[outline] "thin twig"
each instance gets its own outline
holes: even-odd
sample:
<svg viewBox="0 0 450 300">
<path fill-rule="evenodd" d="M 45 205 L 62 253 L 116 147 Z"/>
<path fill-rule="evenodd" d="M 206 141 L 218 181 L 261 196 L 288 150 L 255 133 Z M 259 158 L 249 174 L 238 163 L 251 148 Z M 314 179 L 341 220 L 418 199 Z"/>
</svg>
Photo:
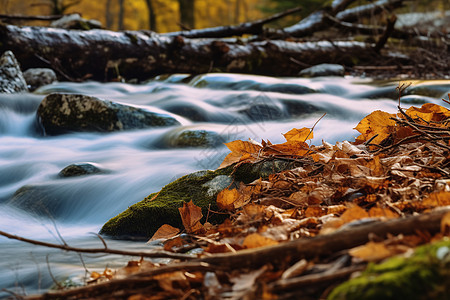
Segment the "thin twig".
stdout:
<svg viewBox="0 0 450 300">
<path fill-rule="evenodd" d="M 186 260 L 194 259 L 195 257 L 188 255 L 172 253 L 165 251 L 129 251 L 113 249 L 97 248 L 81 248 L 73 247 L 66 245 L 62 245 L 44 242 L 30 239 L 7 233 L 3 231 L 0 231 L 0 235 L 4 236 L 10 239 L 18 240 L 36 245 L 52 248 L 81 253 L 102 253 L 133 256 L 152 258 L 168 258 Z"/>
</svg>

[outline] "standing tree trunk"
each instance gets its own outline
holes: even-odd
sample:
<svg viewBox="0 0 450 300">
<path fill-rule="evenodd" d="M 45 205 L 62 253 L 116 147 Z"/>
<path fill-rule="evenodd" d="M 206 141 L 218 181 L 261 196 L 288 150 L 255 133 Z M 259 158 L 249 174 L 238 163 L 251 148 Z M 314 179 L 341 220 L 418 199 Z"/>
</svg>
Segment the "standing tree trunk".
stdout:
<svg viewBox="0 0 450 300">
<path fill-rule="evenodd" d="M 179 4 L 180 20 L 181 25 L 184 26 L 188 27 L 191 29 L 195 28 L 195 19 L 194 15 L 195 9 L 195 0 L 178 0 Z"/>
<path fill-rule="evenodd" d="M 241 5 L 241 1 L 240 0 L 236 0 L 235 5 L 234 20 L 234 24 L 238 24 L 240 20 Z"/>
<path fill-rule="evenodd" d="M 118 30 L 124 30 L 124 1 L 126 0 L 119 0 L 119 8 L 118 25 Z"/>
<path fill-rule="evenodd" d="M 112 0 L 107 0 L 106 3 L 105 8 L 105 12 L 106 28 L 111 29 L 114 23 L 114 15 L 112 12 Z"/>
<path fill-rule="evenodd" d="M 146 0 L 146 2 L 148 10 L 149 25 L 149 29 L 156 32 L 157 30 L 156 16 L 155 11 L 152 0 Z"/>
</svg>

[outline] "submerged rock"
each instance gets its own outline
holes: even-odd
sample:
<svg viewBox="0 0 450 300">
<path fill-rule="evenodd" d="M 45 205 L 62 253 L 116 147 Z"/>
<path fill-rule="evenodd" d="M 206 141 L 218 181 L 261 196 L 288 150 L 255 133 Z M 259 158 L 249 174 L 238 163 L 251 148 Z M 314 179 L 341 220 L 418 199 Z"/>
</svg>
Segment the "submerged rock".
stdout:
<svg viewBox="0 0 450 300">
<path fill-rule="evenodd" d="M 29 87 L 30 91 L 33 91 L 42 86 L 50 84 L 56 81 L 57 81 L 57 77 L 55 73 L 52 69 L 46 68 L 31 68 L 26 70 L 23 74 L 25 80 Z"/>
<path fill-rule="evenodd" d="M 140 202 L 131 206 L 125 211 L 109 220 L 101 229 L 100 234 L 106 235 L 114 238 L 129 239 L 148 239 L 155 233 L 158 228 L 164 224 L 168 224 L 181 229 L 183 226 L 178 209 L 184 202 L 188 202 L 192 200 L 195 205 L 200 206 L 205 217 L 208 213 L 208 209 L 217 210 L 216 201 L 217 194 L 234 183 L 231 188 L 238 186 L 240 182 L 249 183 L 261 177 L 263 178 L 267 177 L 271 174 L 295 167 L 295 164 L 280 160 L 274 160 L 251 164 L 243 164 L 234 170 L 232 166 L 214 171 L 201 171 L 190 174 L 180 178 L 162 188 L 160 192 L 152 194 Z M 208 221 L 214 223 L 223 220 L 223 215 L 215 214 L 210 213 Z M 203 223 L 205 219 L 200 220 Z"/>
<path fill-rule="evenodd" d="M 300 70 L 299 76 L 308 77 L 330 76 L 344 76 L 345 72 L 345 70 L 344 66 L 336 64 L 319 64 L 305 69 L 301 71 Z"/>
<path fill-rule="evenodd" d="M 37 110 L 37 117 L 38 121 L 43 128 L 45 134 L 54 135 L 69 132 L 108 132 L 162 126 L 171 126 L 180 124 L 176 119 L 168 115 L 153 112 L 142 109 L 116 103 L 89 96 L 76 94 L 56 94 L 51 94 L 44 98 Z"/>
<path fill-rule="evenodd" d="M 11 51 L 6 51 L 0 58 L 0 93 L 13 93 L 28 92 L 27 84 L 24 78 L 20 68 L 19 64 L 14 55 Z"/>
<path fill-rule="evenodd" d="M 88 175 L 103 173 L 105 172 L 97 164 L 91 163 L 85 162 L 87 163 L 76 163 L 69 165 L 60 171 L 58 175 L 61 177 L 70 177 Z"/>
<path fill-rule="evenodd" d="M 215 147 L 225 142 L 219 133 L 212 131 L 208 130 L 188 129 L 182 129 L 176 128 L 163 136 L 157 143 L 157 147 L 168 148 L 179 148 L 202 147 Z"/>
</svg>

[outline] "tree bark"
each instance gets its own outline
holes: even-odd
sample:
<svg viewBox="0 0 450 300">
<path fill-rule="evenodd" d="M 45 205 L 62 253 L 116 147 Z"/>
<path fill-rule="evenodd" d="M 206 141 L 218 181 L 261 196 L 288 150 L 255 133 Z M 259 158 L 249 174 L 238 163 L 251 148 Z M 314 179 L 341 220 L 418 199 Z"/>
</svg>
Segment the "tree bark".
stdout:
<svg viewBox="0 0 450 300">
<path fill-rule="evenodd" d="M 114 23 L 114 16 L 112 12 L 112 0 L 107 0 L 105 6 L 105 12 L 106 28 L 111 29 Z"/>
<path fill-rule="evenodd" d="M 114 32 L 105 30 L 73 31 L 61 29 L 37 27 L 20 27 L 12 25 L 0 24 L 0 51 L 12 50 L 24 69 L 35 67 L 50 67 L 66 77 L 76 80 L 92 79 L 102 81 L 107 81 L 121 76 L 127 79 L 135 79 L 143 80 L 160 74 L 171 73 L 186 73 L 225 72 L 246 73 L 276 76 L 295 76 L 303 68 L 296 61 L 311 65 L 322 63 L 339 63 L 350 66 L 355 59 L 364 60 L 372 59 L 371 45 L 357 42 L 333 42 L 325 41 L 304 43 L 279 40 L 270 40 L 247 42 L 229 40 L 205 39 L 196 40 L 175 36 L 163 36 L 152 33 L 148 34 L 136 31 Z"/>
<path fill-rule="evenodd" d="M 156 14 L 155 11 L 153 3 L 153 0 L 146 0 L 147 7 L 148 11 L 149 25 L 149 29 L 153 31 L 157 32 Z"/>
<path fill-rule="evenodd" d="M 118 24 L 118 30 L 124 30 L 124 9 L 125 11 L 124 4 L 124 0 L 119 0 L 119 7 Z"/>
<path fill-rule="evenodd" d="M 195 10 L 195 0 L 178 0 L 179 4 L 180 22 L 182 25 L 187 27 L 191 29 L 195 29 L 195 18 L 194 14 Z"/>
</svg>

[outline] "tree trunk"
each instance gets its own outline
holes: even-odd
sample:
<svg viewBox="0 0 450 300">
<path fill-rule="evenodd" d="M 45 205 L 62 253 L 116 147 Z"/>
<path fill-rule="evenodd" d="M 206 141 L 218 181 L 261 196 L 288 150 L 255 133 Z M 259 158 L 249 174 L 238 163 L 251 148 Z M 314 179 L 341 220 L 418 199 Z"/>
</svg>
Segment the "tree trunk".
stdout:
<svg viewBox="0 0 450 300">
<path fill-rule="evenodd" d="M 112 12 L 112 0 L 107 0 L 106 3 L 105 8 L 105 12 L 106 28 L 111 29 L 114 23 L 114 15 Z"/>
<path fill-rule="evenodd" d="M 119 7 L 118 24 L 118 30 L 124 30 L 124 0 L 119 0 Z"/>
<path fill-rule="evenodd" d="M 195 29 L 195 19 L 194 15 L 195 11 L 195 0 L 178 0 L 179 4 L 180 22 L 182 25 L 191 29 Z"/>
<path fill-rule="evenodd" d="M 149 25 L 149 29 L 153 31 L 157 32 L 157 27 L 155 10 L 153 4 L 153 0 L 146 0 L 147 7 L 148 11 Z"/>
</svg>

